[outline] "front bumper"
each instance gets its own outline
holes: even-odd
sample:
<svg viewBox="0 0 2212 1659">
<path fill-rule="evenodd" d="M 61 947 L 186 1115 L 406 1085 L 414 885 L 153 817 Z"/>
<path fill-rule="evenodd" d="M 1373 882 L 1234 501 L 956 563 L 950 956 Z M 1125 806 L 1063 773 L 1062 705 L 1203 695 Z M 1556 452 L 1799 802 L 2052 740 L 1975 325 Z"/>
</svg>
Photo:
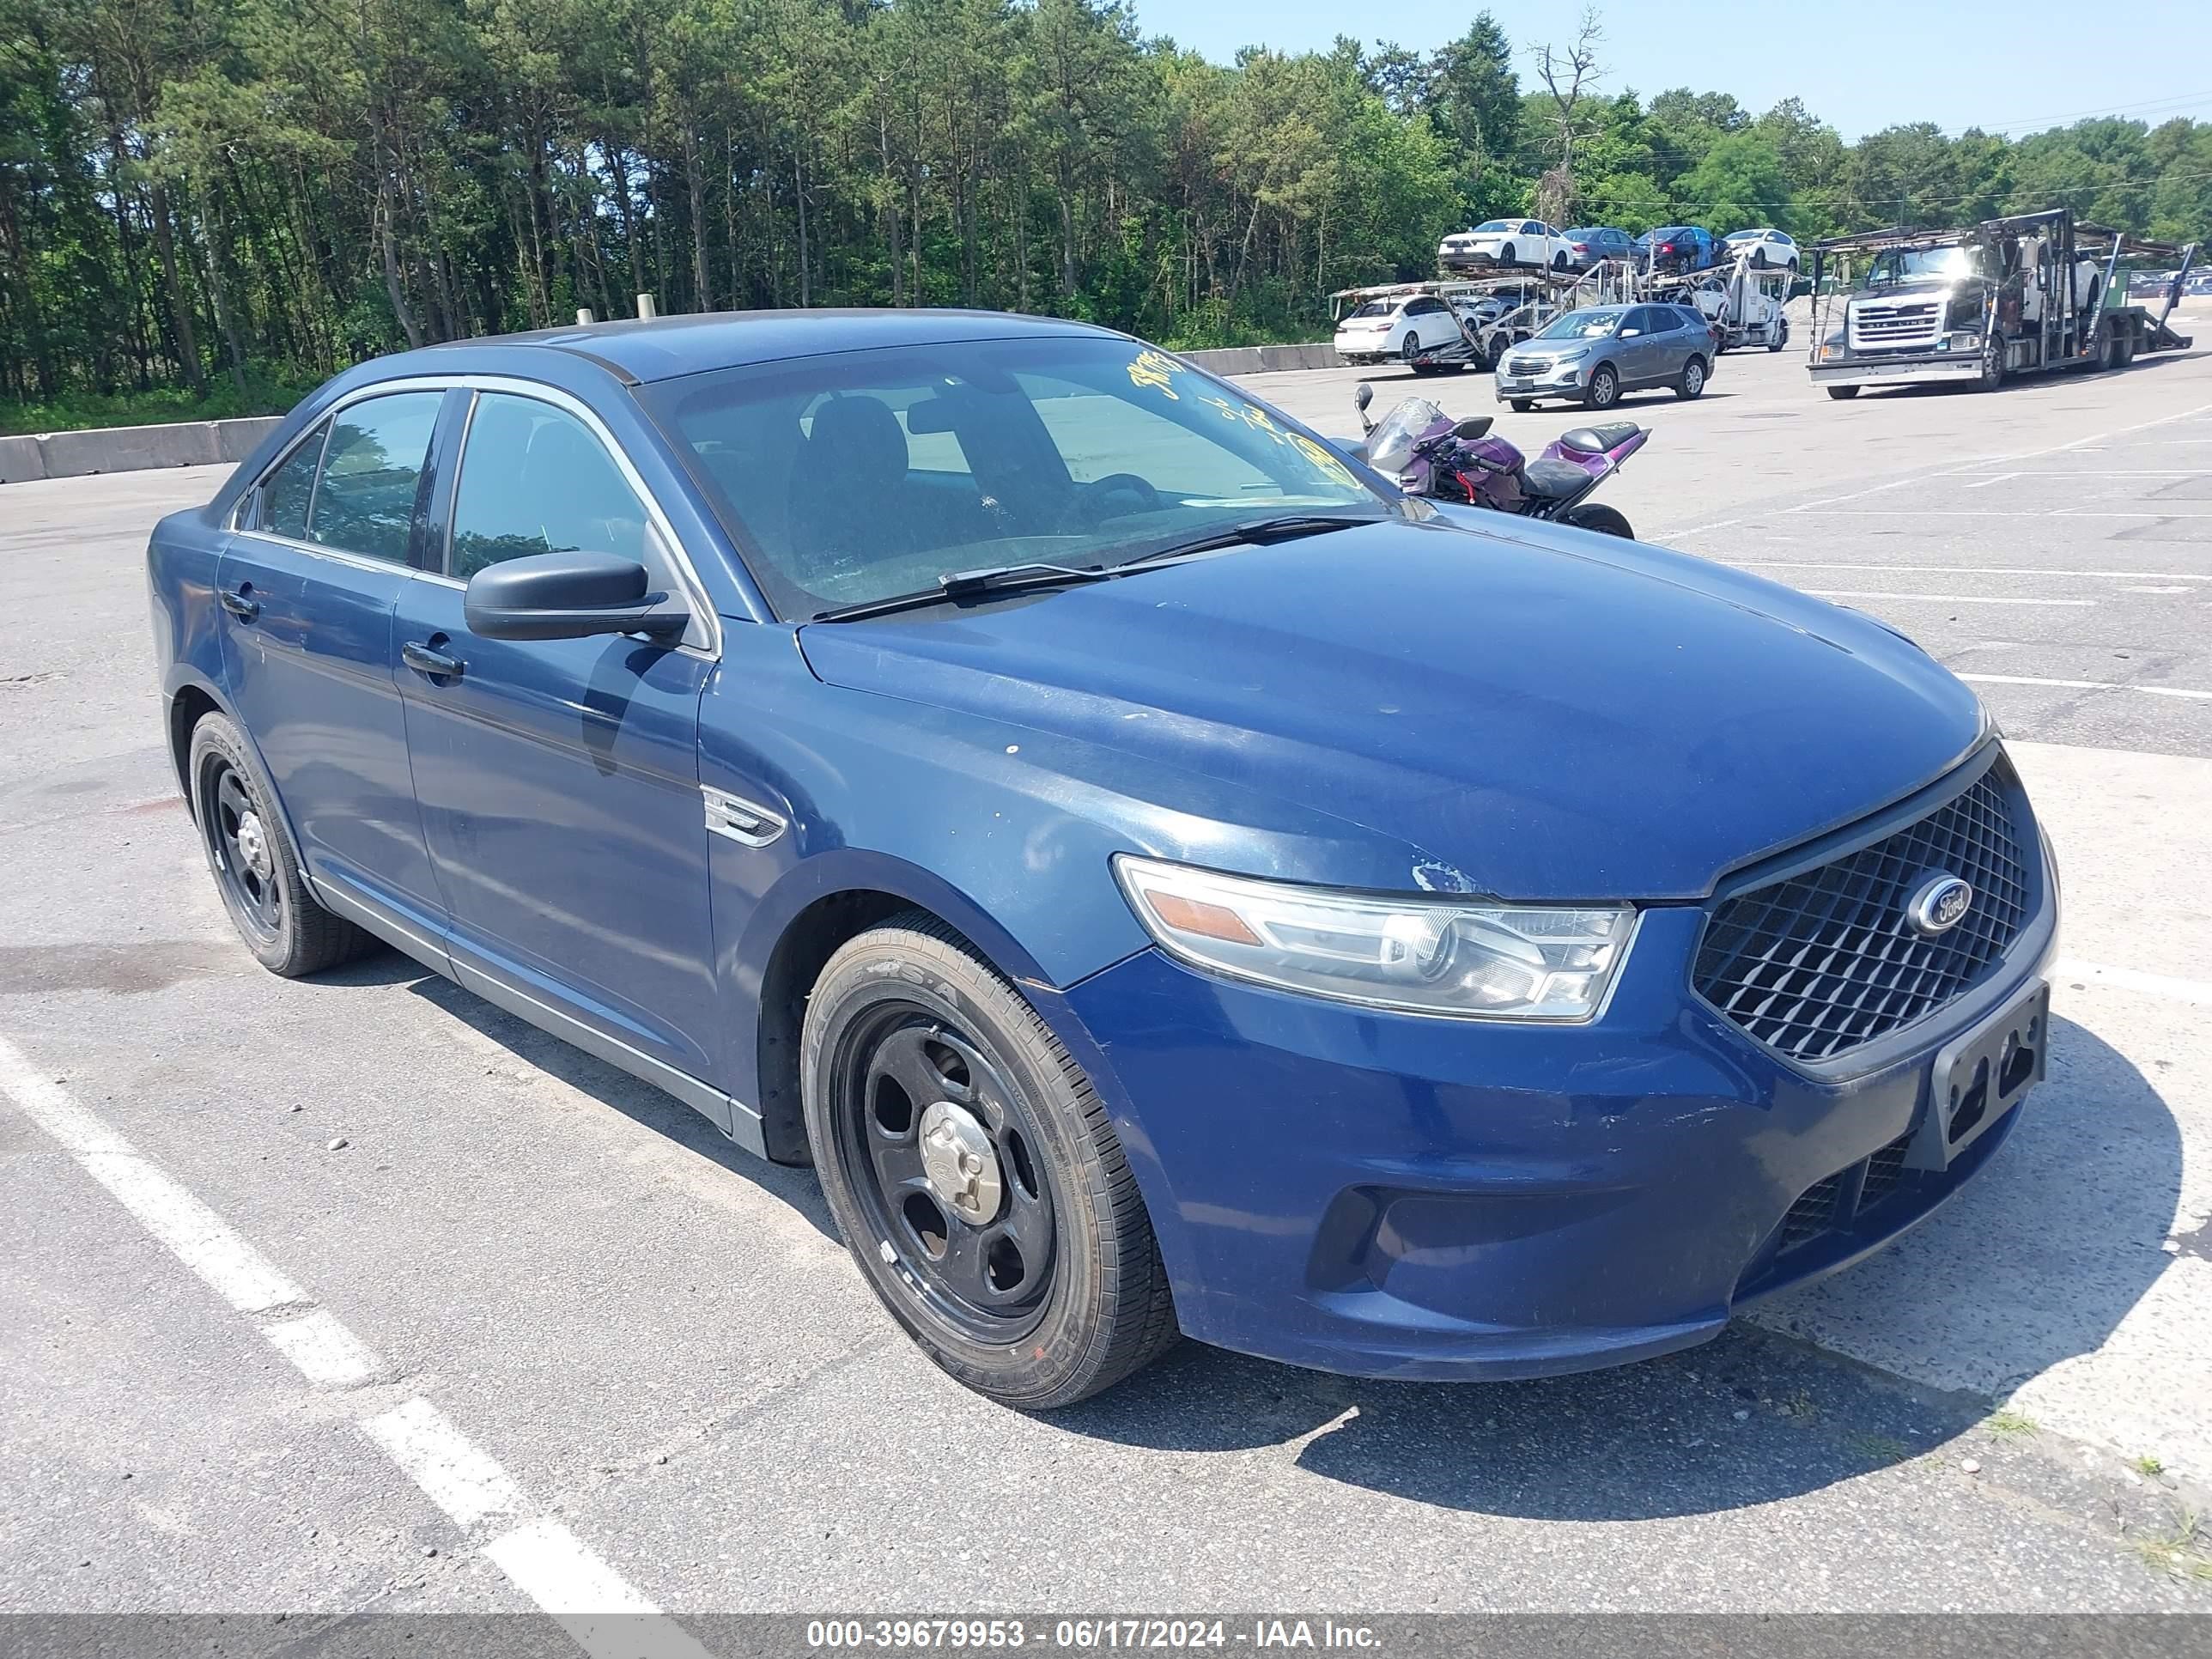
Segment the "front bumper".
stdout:
<svg viewBox="0 0 2212 1659">
<path fill-rule="evenodd" d="M 1564 363 L 1528 376 L 1516 376 L 1507 373 L 1511 356 L 1510 351 L 1494 373 L 1495 393 L 1499 401 L 1559 398 L 1578 398 L 1583 392 L 1591 364 L 1586 360 Z"/>
<path fill-rule="evenodd" d="M 1881 386 L 1974 381 L 1981 374 L 1980 354 L 1946 352 L 1812 363 L 1811 378 L 1816 386 Z"/>
<path fill-rule="evenodd" d="M 1148 950 L 1072 988 L 1066 1003 L 1146 1191 L 1185 1333 L 1210 1344 L 1328 1371 L 1407 1378 L 1505 1378 L 1565 1373 L 1644 1358 L 1710 1340 L 1741 1302 L 1846 1266 L 1923 1219 L 1985 1163 L 2019 1117 L 2016 1107 L 1939 1173 L 1893 1172 L 1889 1156 L 1922 1119 L 1936 1054 L 2046 966 L 2055 939 L 2055 894 L 1980 993 L 1925 1020 L 1908 1053 L 1861 1077 L 1824 1082 L 1758 1047 L 1692 994 L 1686 976 L 1705 914 L 1694 906 L 1650 908 L 1607 1012 L 1590 1026 L 1540 1027 L 1385 1014 L 1218 979 Z M 1798 1201 L 1838 1175 L 1852 1200 L 1808 1237 Z"/>
</svg>

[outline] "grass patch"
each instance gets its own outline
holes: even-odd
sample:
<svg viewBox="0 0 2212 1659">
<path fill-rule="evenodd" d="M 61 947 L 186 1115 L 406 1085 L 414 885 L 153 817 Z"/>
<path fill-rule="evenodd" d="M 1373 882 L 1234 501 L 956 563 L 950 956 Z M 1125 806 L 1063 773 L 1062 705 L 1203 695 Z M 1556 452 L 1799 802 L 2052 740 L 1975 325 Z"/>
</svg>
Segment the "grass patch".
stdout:
<svg viewBox="0 0 2212 1659">
<path fill-rule="evenodd" d="M 2206 1556 L 2197 1512 L 2185 1507 L 2178 1511 L 2174 1525 L 2166 1532 L 2142 1532 L 2128 1539 L 2129 1547 L 2146 1565 L 2168 1577 L 2196 1582 L 2212 1583 L 2212 1559 Z"/>
<path fill-rule="evenodd" d="M 2166 1471 L 2161 1460 L 2153 1455 L 2146 1453 L 2133 1459 L 2130 1467 L 2137 1474 L 2146 1477 L 2157 1477 Z"/>
<path fill-rule="evenodd" d="M 1912 1454 L 1911 1449 L 1903 1441 L 1885 1434 L 1860 1431 L 1849 1436 L 1846 1443 L 1850 1450 L 1863 1462 L 1879 1466 L 1894 1465 L 1907 1460 Z"/>
<path fill-rule="evenodd" d="M 0 402 L 0 435 L 222 419 L 285 413 L 322 381 L 322 376 L 287 368 L 252 365 L 242 392 L 224 372 L 211 374 L 204 396 L 180 387 L 101 393 L 88 391 L 67 392 L 51 400 L 25 403 Z"/>
<path fill-rule="evenodd" d="M 2039 1425 L 2024 1414 L 2005 1407 L 1993 1413 L 1984 1419 L 1982 1426 L 1992 1435 L 2001 1439 L 2017 1439 L 2040 1433 Z"/>
</svg>

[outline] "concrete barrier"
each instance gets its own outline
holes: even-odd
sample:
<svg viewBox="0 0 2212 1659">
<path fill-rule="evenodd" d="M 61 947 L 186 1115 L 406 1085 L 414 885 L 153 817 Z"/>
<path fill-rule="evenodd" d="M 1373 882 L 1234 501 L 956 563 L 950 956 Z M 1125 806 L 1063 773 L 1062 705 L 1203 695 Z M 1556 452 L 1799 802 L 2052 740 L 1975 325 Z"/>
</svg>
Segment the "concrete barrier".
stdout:
<svg viewBox="0 0 2212 1659">
<path fill-rule="evenodd" d="M 39 439 L 33 436 L 0 436 L 0 484 L 40 479 L 47 476 Z"/>
<path fill-rule="evenodd" d="M 0 483 L 44 478 L 61 478 L 178 466 L 233 464 L 245 459 L 282 421 L 282 416 L 99 428 L 0 438 Z"/>
<path fill-rule="evenodd" d="M 1216 374 L 1243 374 L 1340 367 L 1342 363 L 1331 344 L 1325 343 L 1302 343 L 1204 349 L 1181 354 L 1187 362 Z"/>
</svg>

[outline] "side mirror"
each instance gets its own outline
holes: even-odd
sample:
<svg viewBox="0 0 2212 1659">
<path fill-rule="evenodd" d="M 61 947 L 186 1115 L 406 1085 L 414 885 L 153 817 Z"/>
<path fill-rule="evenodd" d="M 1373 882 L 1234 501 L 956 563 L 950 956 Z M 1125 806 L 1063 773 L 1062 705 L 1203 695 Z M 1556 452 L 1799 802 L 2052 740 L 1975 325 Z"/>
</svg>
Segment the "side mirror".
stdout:
<svg viewBox="0 0 2212 1659">
<path fill-rule="evenodd" d="M 1453 427 L 1454 436 L 1470 441 L 1486 437 L 1494 423 L 1494 417 L 1488 416 L 1463 418 Z"/>
<path fill-rule="evenodd" d="M 484 639 L 550 640 L 642 632 L 657 636 L 679 635 L 690 618 L 680 606 L 672 606 L 666 593 L 649 592 L 649 574 L 641 562 L 607 554 L 571 550 L 527 556 L 486 566 L 470 579 L 464 594 L 464 616 L 469 629 Z"/>
<path fill-rule="evenodd" d="M 1618 332 L 1617 337 L 1624 339 L 1636 337 L 1641 334 L 1643 331 L 1634 328 L 1622 328 Z"/>
<path fill-rule="evenodd" d="M 1369 383 L 1363 381 L 1357 385 L 1354 394 L 1354 400 L 1358 410 L 1364 431 L 1370 433 L 1373 430 L 1373 423 L 1368 419 L 1366 412 L 1372 400 L 1373 393 Z"/>
</svg>

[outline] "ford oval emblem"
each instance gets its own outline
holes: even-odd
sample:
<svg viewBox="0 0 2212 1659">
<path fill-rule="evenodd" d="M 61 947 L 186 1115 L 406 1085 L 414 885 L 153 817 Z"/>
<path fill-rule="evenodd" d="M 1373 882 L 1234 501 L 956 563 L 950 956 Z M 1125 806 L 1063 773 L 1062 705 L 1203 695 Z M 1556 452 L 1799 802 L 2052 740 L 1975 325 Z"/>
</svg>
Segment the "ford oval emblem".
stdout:
<svg viewBox="0 0 2212 1659">
<path fill-rule="evenodd" d="M 1924 936 L 1934 937 L 1948 931 L 1964 919 L 1971 908 L 1974 890 L 1966 880 L 1947 872 L 1937 872 L 1927 878 L 1912 894 L 1905 907 L 1906 919 L 1914 930 Z"/>
</svg>

